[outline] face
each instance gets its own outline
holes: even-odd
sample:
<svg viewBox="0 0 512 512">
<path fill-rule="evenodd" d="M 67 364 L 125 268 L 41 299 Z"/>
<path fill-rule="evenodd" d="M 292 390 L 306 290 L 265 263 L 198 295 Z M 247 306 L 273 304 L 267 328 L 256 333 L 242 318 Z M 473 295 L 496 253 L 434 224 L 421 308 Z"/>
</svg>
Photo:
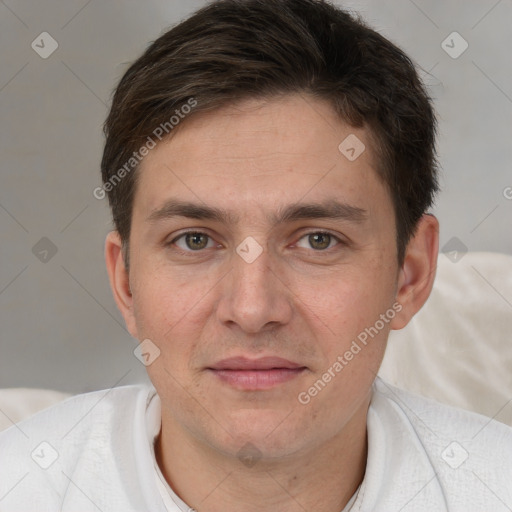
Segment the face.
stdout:
<svg viewBox="0 0 512 512">
<path fill-rule="evenodd" d="M 140 179 L 135 196 L 130 243 L 130 296 L 123 310 L 130 332 L 141 341 L 149 338 L 161 353 L 146 369 L 162 400 L 163 428 L 182 429 L 197 441 L 227 454 L 235 454 L 249 442 L 265 455 L 280 456 L 305 451 L 336 435 L 356 415 L 366 411 L 371 386 L 382 358 L 388 333 L 398 316 L 395 306 L 398 275 L 393 207 L 389 193 L 377 174 L 377 160 L 366 132 L 343 124 L 328 104 L 313 98 L 290 96 L 285 99 L 245 102 L 234 107 L 188 119 L 171 139 L 152 150 L 140 166 Z M 349 135 L 358 137 L 356 151 L 340 151 L 339 146 Z M 354 160 L 361 147 L 362 142 L 366 149 Z"/>
</svg>

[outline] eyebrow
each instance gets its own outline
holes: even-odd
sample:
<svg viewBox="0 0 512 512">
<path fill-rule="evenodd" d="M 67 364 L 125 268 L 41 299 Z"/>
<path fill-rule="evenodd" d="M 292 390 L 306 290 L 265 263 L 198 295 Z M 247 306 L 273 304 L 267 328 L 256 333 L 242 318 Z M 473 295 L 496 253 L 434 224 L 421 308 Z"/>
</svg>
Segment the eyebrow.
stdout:
<svg viewBox="0 0 512 512">
<path fill-rule="evenodd" d="M 318 219 L 324 219 L 345 220 L 360 223 L 368 219 L 368 210 L 332 199 L 318 203 L 293 203 L 281 209 L 276 213 L 267 216 L 267 220 L 272 224 L 280 224 L 297 220 Z M 155 210 L 146 218 L 146 222 L 152 223 L 177 217 L 183 217 L 200 220 L 212 220 L 227 224 L 238 224 L 240 218 L 229 210 L 187 202 L 176 199 L 168 199 L 161 208 Z"/>
</svg>

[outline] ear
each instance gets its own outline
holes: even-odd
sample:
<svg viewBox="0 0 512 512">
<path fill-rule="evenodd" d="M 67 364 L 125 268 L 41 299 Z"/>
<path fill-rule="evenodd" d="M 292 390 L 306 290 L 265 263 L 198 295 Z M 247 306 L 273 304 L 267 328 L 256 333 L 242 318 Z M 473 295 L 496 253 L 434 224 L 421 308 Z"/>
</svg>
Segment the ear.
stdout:
<svg viewBox="0 0 512 512">
<path fill-rule="evenodd" d="M 112 231 L 107 235 L 105 245 L 105 255 L 106 265 L 110 283 L 114 298 L 119 309 L 124 318 L 128 330 L 133 337 L 138 339 L 136 325 L 133 310 L 133 300 L 129 280 L 129 276 L 125 266 L 122 251 L 122 245 L 120 236 L 117 231 Z"/>
<path fill-rule="evenodd" d="M 396 300 L 402 307 L 390 324 L 391 329 L 398 330 L 406 326 L 412 318 L 422 307 L 430 295 L 436 274 L 439 243 L 439 222 L 433 214 L 424 214 L 420 220 L 415 234 L 408 243 L 403 265 L 399 272 Z"/>
</svg>

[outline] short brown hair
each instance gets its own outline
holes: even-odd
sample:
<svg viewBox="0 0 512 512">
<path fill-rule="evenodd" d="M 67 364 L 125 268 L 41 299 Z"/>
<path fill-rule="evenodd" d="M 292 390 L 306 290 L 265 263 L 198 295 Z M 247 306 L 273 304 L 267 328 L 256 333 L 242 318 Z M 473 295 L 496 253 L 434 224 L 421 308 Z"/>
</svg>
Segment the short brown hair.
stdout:
<svg viewBox="0 0 512 512">
<path fill-rule="evenodd" d="M 104 126 L 106 140 L 101 166 L 104 187 L 107 192 L 115 226 L 122 240 L 126 265 L 138 166 L 132 155 L 149 140 L 157 127 L 166 124 L 192 97 L 196 103 L 191 116 L 198 112 L 212 111 L 244 99 L 273 97 L 279 95 L 298 92 L 329 101 L 342 120 L 354 127 L 366 127 L 374 140 L 379 161 L 378 173 L 390 192 L 395 211 L 398 264 L 402 265 L 406 247 L 421 217 L 433 203 L 438 187 L 435 148 L 436 120 L 430 99 L 411 61 L 398 47 L 369 27 L 359 18 L 323 0 L 217 0 L 201 9 L 154 41 L 125 73 L 115 91 L 110 112 Z M 123 165 L 126 172 L 114 183 L 113 178 L 119 177 Z M 125 165 L 131 159 L 133 171 Z"/>
</svg>

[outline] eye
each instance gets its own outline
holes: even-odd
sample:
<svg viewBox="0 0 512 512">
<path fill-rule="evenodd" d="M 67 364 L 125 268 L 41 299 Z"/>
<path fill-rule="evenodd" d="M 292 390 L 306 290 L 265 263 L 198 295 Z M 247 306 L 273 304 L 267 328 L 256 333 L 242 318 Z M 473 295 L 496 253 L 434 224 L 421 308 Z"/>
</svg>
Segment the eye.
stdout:
<svg viewBox="0 0 512 512">
<path fill-rule="evenodd" d="M 311 246 L 309 247 L 304 247 L 305 248 L 309 248 L 311 247 L 317 251 L 323 251 L 332 247 L 330 242 L 336 241 L 339 243 L 344 244 L 341 240 L 330 233 L 326 232 L 312 232 L 302 236 L 296 246 L 303 247 L 299 245 L 300 240 L 307 239 L 307 243 Z"/>
<path fill-rule="evenodd" d="M 178 248 L 187 252 L 193 251 L 197 251 L 214 246 L 213 241 L 208 235 L 202 232 L 191 231 L 184 233 L 172 240 L 169 245 L 177 244 Z M 177 242 L 183 240 L 185 245 L 181 245 Z M 210 242 L 210 245 L 207 243 Z"/>
</svg>

